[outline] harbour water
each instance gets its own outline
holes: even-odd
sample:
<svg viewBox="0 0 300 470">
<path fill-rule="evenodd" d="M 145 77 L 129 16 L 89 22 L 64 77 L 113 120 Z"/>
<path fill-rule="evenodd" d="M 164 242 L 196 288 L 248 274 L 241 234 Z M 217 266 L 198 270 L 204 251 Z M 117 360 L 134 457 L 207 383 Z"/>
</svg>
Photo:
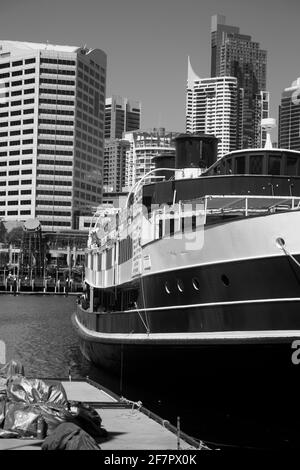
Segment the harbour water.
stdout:
<svg viewBox="0 0 300 470">
<path fill-rule="evenodd" d="M 270 375 L 267 370 L 201 371 L 201 364 L 188 383 L 181 383 L 179 374 L 171 380 L 164 381 L 162 377 L 151 376 L 141 382 L 138 377 L 129 379 L 125 375 L 121 385 L 119 377 L 111 376 L 109 372 L 98 369 L 83 358 L 79 350 L 78 338 L 71 324 L 71 315 L 75 307 L 75 297 L 32 295 L 4 295 L 0 295 L 0 339 L 6 343 L 6 360 L 17 359 L 24 365 L 26 376 L 43 378 L 50 377 L 66 378 L 71 373 L 72 378 L 79 379 L 88 376 L 113 391 L 133 401 L 142 401 L 145 406 L 176 426 L 177 416 L 180 416 L 182 430 L 194 437 L 218 445 L 233 447 L 261 447 L 265 448 L 296 447 L 300 445 L 299 421 L 300 417 L 298 402 L 300 367 L 292 369 L 292 379 L 290 371 Z"/>
</svg>

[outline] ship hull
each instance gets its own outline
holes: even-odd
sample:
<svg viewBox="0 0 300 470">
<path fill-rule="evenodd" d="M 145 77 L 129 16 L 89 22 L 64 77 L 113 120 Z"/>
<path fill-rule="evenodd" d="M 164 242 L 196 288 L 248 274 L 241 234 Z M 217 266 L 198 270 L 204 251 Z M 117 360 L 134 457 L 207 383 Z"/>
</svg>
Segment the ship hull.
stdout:
<svg viewBox="0 0 300 470">
<path fill-rule="evenodd" d="M 162 239 L 145 246 L 143 253 L 152 262 L 141 275 L 123 283 L 98 287 L 92 282 L 97 276 L 87 269 L 87 280 L 94 290 L 104 292 L 113 288 L 118 299 L 132 286 L 138 291 L 137 305 L 121 309 L 116 305 L 105 312 L 89 312 L 79 307 L 73 317 L 73 323 L 80 337 L 81 349 L 85 357 L 100 366 L 119 372 L 124 366 L 130 372 L 144 371 L 153 372 L 159 368 L 172 374 L 177 370 L 182 373 L 210 367 L 292 367 L 293 341 L 300 339 L 300 247 L 298 234 L 300 230 L 300 211 L 244 219 L 206 227 L 201 238 L 196 237 L 197 248 L 188 249 L 184 239 Z M 278 239 L 283 239 L 291 253 L 291 257 L 278 246 Z"/>
<path fill-rule="evenodd" d="M 147 377 L 151 376 L 162 377 L 166 380 L 182 380 L 193 377 L 194 381 L 203 373 L 230 370 L 235 371 L 251 369 L 274 371 L 276 374 L 289 370 L 297 372 L 297 364 L 292 361 L 295 351 L 292 347 L 293 342 L 299 340 L 300 333 L 295 332 L 288 336 L 277 337 L 263 336 L 249 339 L 246 335 L 238 338 L 234 342 L 232 338 L 217 341 L 201 340 L 196 342 L 188 338 L 184 341 L 179 342 L 175 340 L 157 344 L 157 342 L 125 342 L 118 340 L 108 342 L 102 339 L 87 337 L 81 330 L 79 334 L 80 338 L 80 348 L 84 357 L 101 368 L 108 370 L 118 376 L 127 375 L 138 377 Z M 79 325 L 74 323 L 77 321 L 73 318 L 75 329 Z"/>
</svg>

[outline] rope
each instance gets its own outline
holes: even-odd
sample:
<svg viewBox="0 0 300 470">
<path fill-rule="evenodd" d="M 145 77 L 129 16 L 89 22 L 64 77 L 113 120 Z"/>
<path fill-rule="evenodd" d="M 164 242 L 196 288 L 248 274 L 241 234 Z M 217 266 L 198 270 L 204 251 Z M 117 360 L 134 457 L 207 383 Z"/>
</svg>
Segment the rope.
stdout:
<svg viewBox="0 0 300 470">
<path fill-rule="evenodd" d="M 131 412 L 132 410 L 133 412 L 135 408 L 134 407 L 136 406 L 137 411 L 140 411 L 140 409 L 142 406 L 142 402 L 140 401 L 135 402 L 125 398 L 126 397 L 122 397 L 121 396 L 120 401 L 128 404 L 132 404 Z"/>
<path fill-rule="evenodd" d="M 290 252 L 289 254 L 289 251 L 282 245 L 280 245 L 280 247 L 285 254 L 286 256 L 290 257 L 295 264 L 300 268 L 300 264 Z"/>
<path fill-rule="evenodd" d="M 147 312 L 145 312 L 145 316 L 146 324 L 137 306 L 137 304 L 135 301 L 135 306 L 139 316 L 145 328 L 148 335 L 150 334 L 150 330 L 148 322 Z"/>
</svg>

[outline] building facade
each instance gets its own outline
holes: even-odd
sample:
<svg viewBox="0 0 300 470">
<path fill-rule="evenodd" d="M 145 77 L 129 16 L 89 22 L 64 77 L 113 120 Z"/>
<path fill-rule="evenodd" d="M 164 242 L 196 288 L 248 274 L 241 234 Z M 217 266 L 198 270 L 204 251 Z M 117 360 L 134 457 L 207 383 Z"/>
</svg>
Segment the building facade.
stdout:
<svg viewBox="0 0 300 470">
<path fill-rule="evenodd" d="M 281 104 L 279 108 L 278 144 L 280 148 L 282 148 L 300 151 L 300 77 L 295 81 L 294 81 L 290 87 L 284 89 L 281 99 Z"/>
<path fill-rule="evenodd" d="M 141 120 L 141 104 L 139 101 L 129 100 L 130 99 L 115 95 L 106 99 L 105 108 L 105 139 L 122 139 L 123 132 L 137 130 L 140 128 Z"/>
<path fill-rule="evenodd" d="M 252 36 L 241 34 L 238 27 L 226 25 L 226 21 L 225 16 L 219 15 L 213 15 L 211 25 L 211 77 L 229 76 L 237 78 L 237 83 L 239 90 L 237 136 L 237 148 L 253 148 L 262 146 L 260 139 L 261 133 L 256 124 L 259 118 L 257 113 L 260 113 L 261 92 L 266 90 L 267 68 L 267 51 L 260 49 L 260 43 L 252 41 Z"/>
<path fill-rule="evenodd" d="M 104 165 L 103 176 L 103 187 L 105 192 L 121 192 L 123 187 L 125 187 L 126 183 L 126 152 L 129 148 L 130 144 L 127 140 L 117 139 L 105 139 Z"/>
<path fill-rule="evenodd" d="M 213 134 L 219 139 L 218 146 L 218 158 L 231 151 L 235 150 L 237 146 L 237 136 L 236 132 L 237 126 L 238 96 L 237 79 L 233 77 L 199 78 L 192 69 L 190 59 L 188 62 L 188 74 L 186 100 L 186 133 L 198 133 Z"/>
<path fill-rule="evenodd" d="M 79 216 L 89 212 L 101 202 L 104 143 L 104 125 L 106 70 L 106 54 L 99 49 L 10 41 L 0 41 L 0 80 L 2 93 L 0 103 L 0 216 L 5 220 L 25 220 L 31 218 L 38 218 L 44 230 L 77 229 Z"/>
<path fill-rule="evenodd" d="M 174 139 L 179 133 L 165 130 L 165 128 L 155 128 L 145 131 L 141 131 L 141 130 L 125 133 L 123 138 L 128 141 L 130 146 L 126 153 L 126 188 L 130 189 L 131 187 L 151 170 L 155 168 L 153 157 L 162 154 L 168 154 L 175 155 L 175 144 Z M 154 181 L 156 176 L 151 176 L 146 182 Z"/>
</svg>

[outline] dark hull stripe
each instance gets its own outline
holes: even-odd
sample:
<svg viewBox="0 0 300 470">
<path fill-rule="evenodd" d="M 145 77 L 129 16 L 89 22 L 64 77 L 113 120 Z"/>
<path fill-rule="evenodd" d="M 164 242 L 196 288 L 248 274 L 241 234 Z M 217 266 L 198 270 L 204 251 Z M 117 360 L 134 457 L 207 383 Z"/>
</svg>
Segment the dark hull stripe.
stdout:
<svg viewBox="0 0 300 470">
<path fill-rule="evenodd" d="M 267 299 L 260 299 L 244 300 L 224 302 L 213 302 L 209 303 L 209 302 L 201 304 L 180 305 L 180 310 L 199 308 L 215 307 L 230 306 L 234 306 L 246 304 L 253 304 L 274 303 L 281 302 L 279 303 L 300 302 L 300 297 L 298 298 L 289 298 Z M 178 305 L 169 305 L 171 306 L 158 307 L 138 308 L 138 311 L 147 313 L 148 312 L 162 311 L 171 310 L 178 310 Z M 115 312 L 111 312 L 111 314 L 120 314 L 137 313 L 137 309 L 133 309 L 129 310 L 126 310 L 122 312 L 120 311 Z M 96 311 L 92 313 L 97 313 Z"/>
<path fill-rule="evenodd" d="M 200 308 L 194 307 L 187 309 L 181 309 L 180 306 L 173 310 L 153 311 L 149 310 L 147 314 L 134 312 L 130 313 L 92 313 L 78 309 L 76 315 L 80 323 L 89 331 L 107 334 L 124 334 L 130 337 L 134 334 L 146 334 L 148 329 L 151 334 L 201 333 L 218 332 L 231 332 L 296 330 L 300 330 L 300 301 L 291 300 L 287 302 L 283 302 L 245 303 L 232 305 L 210 306 Z"/>
</svg>

